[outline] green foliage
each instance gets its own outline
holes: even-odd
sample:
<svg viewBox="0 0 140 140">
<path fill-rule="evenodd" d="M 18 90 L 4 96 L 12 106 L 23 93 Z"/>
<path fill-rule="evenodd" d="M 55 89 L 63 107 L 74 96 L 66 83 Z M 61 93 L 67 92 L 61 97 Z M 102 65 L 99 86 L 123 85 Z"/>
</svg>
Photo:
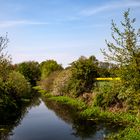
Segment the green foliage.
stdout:
<svg viewBox="0 0 140 140">
<path fill-rule="evenodd" d="M 23 74 L 26 79 L 32 84 L 30 85 L 34 85 L 32 86 L 36 85 L 36 82 L 41 79 L 40 78 L 41 75 L 39 63 L 34 61 L 29 61 L 27 62 L 23 62 L 17 65 L 16 68 L 17 66 L 17 71 L 18 71 L 22 74 Z"/>
<path fill-rule="evenodd" d="M 0 63 L 0 76 L 5 82 L 6 80 L 8 75 L 11 70 L 11 65 L 9 60 L 5 59 L 3 59 Z"/>
<path fill-rule="evenodd" d="M 87 109 L 81 112 L 81 116 L 86 119 L 90 120 L 108 122 L 114 124 L 112 125 L 116 124 L 125 126 L 125 129 L 119 130 L 121 131 L 116 134 L 114 134 L 114 133 L 109 136 L 106 137 L 106 139 L 111 140 L 139 140 L 140 138 L 140 119 L 136 117 L 136 116 L 129 113 L 117 112 L 113 113 L 115 112 L 104 111 L 100 108 L 98 107 L 94 107 L 94 106 L 92 107 Z"/>
<path fill-rule="evenodd" d="M 0 111 L 4 110 L 8 110 L 17 108 L 19 105 L 19 101 L 20 103 L 23 98 L 30 98 L 31 96 L 30 92 L 31 88 L 29 84 L 25 78 L 24 77 L 24 76 L 19 73 L 18 73 L 14 71 L 12 72 L 8 75 L 8 77 L 6 81 L 3 81 L 0 77 Z"/>
<path fill-rule="evenodd" d="M 8 75 L 11 70 L 11 63 L 10 58 L 4 51 L 7 47 L 9 41 L 7 37 L 7 35 L 5 36 L 0 36 L 0 111 L 6 109 L 4 108 L 9 107 L 9 109 L 13 107 L 15 108 L 16 106 L 15 102 L 13 100 L 9 94 L 8 90 L 6 89 L 8 88 L 6 84 L 6 83 L 8 76 Z"/>
<path fill-rule="evenodd" d="M 129 9 L 128 11 L 124 13 L 124 22 L 121 22 L 121 24 L 124 29 L 124 31 L 122 32 L 119 30 L 114 22 L 112 22 L 112 36 L 115 41 L 116 41 L 116 45 L 112 44 L 114 43 L 107 42 L 108 47 L 110 51 L 112 53 L 108 55 L 106 52 L 104 52 L 105 56 L 109 59 L 119 63 L 122 66 L 128 65 L 130 64 L 132 66 L 136 66 L 135 69 L 137 69 L 139 64 L 137 61 L 138 58 L 137 55 L 140 50 L 139 51 L 139 46 L 137 41 L 139 37 L 139 31 L 137 32 L 135 32 L 135 30 L 132 26 L 132 25 L 135 21 L 135 19 L 132 19 L 132 21 L 129 17 Z"/>
<path fill-rule="evenodd" d="M 107 77 L 112 77 L 109 69 L 104 68 L 100 68 L 98 69 L 99 77 L 104 77 L 102 78 Z"/>
<path fill-rule="evenodd" d="M 111 137 L 110 135 L 108 139 L 111 140 L 140 140 L 140 127 L 138 126 L 136 127 L 128 127 L 121 131 L 117 134 L 112 134 Z"/>
<path fill-rule="evenodd" d="M 5 84 L 1 78 L 0 79 L 0 108 L 2 109 L 3 107 L 3 109 L 8 106 L 15 106 L 13 101 L 11 99 L 10 101 L 10 96 L 8 94 L 7 89 L 5 85 Z"/>
<path fill-rule="evenodd" d="M 81 115 L 82 117 L 90 120 L 95 120 L 93 119 L 97 120 L 101 121 L 101 120 L 105 122 L 105 121 L 111 123 L 119 124 L 122 125 L 122 124 L 125 125 L 131 125 L 140 124 L 140 119 L 136 117 L 136 116 L 129 113 L 119 112 L 111 112 L 106 110 L 102 110 L 102 108 L 93 106 L 94 107 L 90 107 L 85 110 L 81 112 Z"/>
<path fill-rule="evenodd" d="M 110 68 L 110 66 L 111 64 L 107 62 L 98 62 L 99 64 L 98 65 L 98 69 L 99 77 L 111 77 Z"/>
<path fill-rule="evenodd" d="M 110 107 L 116 105 L 118 106 L 122 104 L 120 103 L 123 101 L 119 100 L 118 95 L 119 95 L 120 87 L 121 86 L 120 82 L 116 81 L 109 81 L 107 82 L 98 82 L 98 92 L 95 97 L 94 101 L 94 105 L 99 106 L 105 108 Z"/>
<path fill-rule="evenodd" d="M 127 106 L 132 110 L 133 110 L 139 106 L 140 102 L 139 100 L 140 96 L 140 62 L 139 64 L 140 56 L 140 46 L 138 41 L 140 37 L 140 29 L 136 30 L 133 26 L 134 22 L 135 24 L 135 19 L 131 19 L 129 15 L 129 10 L 130 12 L 129 8 L 128 11 L 124 12 L 124 21 L 121 22 L 122 28 L 124 30 L 120 30 L 114 22 L 113 20 L 112 23 L 112 38 L 114 39 L 115 43 L 112 43 L 107 41 L 108 51 L 107 53 L 105 50 L 102 51 L 105 56 L 107 60 L 115 62 L 118 66 L 119 68 L 117 72 L 118 77 L 120 77 L 122 83 L 120 87 L 118 98 L 123 100 L 126 101 Z"/>
<path fill-rule="evenodd" d="M 41 80 L 38 84 L 40 85 L 42 89 L 46 90 L 48 92 L 52 92 L 54 90 L 53 85 L 54 81 L 58 75 L 63 69 L 61 65 L 59 64 L 57 64 L 57 62 L 53 60 L 48 60 L 46 61 L 45 61 L 40 64 L 41 70 Z"/>
<path fill-rule="evenodd" d="M 22 98 L 29 98 L 30 96 L 31 87 L 29 82 L 27 81 L 23 75 L 18 72 L 13 71 L 13 72 L 10 73 L 8 79 L 6 83 L 7 89 L 8 87 L 8 92 L 14 99 L 19 100 Z"/>
<path fill-rule="evenodd" d="M 52 72 L 57 71 L 61 71 L 63 69 L 61 65 L 59 64 L 54 60 L 46 60 L 48 61 L 44 61 L 42 62 L 40 68 L 41 66 L 41 79 L 43 79 L 49 76 Z"/>
<path fill-rule="evenodd" d="M 79 58 L 79 60 L 72 63 L 71 66 L 72 76 L 69 82 L 69 93 L 71 93 L 73 95 L 78 96 L 84 92 L 90 92 L 92 90 L 95 80 L 96 77 L 98 76 L 97 71 L 97 61 L 95 57 L 93 56 L 91 56 L 91 57 L 87 59 L 88 58 L 83 57 Z"/>
<path fill-rule="evenodd" d="M 63 104 L 69 105 L 75 108 L 76 109 L 81 110 L 86 108 L 86 107 L 85 103 L 78 99 L 73 99 L 67 96 L 52 96 L 48 98 L 51 100 L 53 100 L 59 102 Z"/>
<path fill-rule="evenodd" d="M 139 37 L 140 33 L 139 30 L 137 31 L 136 32 L 132 25 L 135 23 L 135 19 L 130 19 L 129 14 L 130 9 L 128 11 L 124 12 L 124 21 L 121 22 L 121 23 L 123 30 L 123 31 L 120 30 L 114 22 L 113 20 L 112 23 L 112 38 L 113 38 L 115 42 L 114 44 L 110 42 L 106 41 L 107 43 L 109 53 L 105 52 L 107 51 L 102 51 L 105 56 L 106 59 L 108 60 L 117 62 L 120 66 L 129 66 L 127 65 L 135 66 L 135 69 L 139 70 L 138 69 L 138 65 L 140 65 L 138 62 L 138 55 L 140 50 L 140 46 L 138 44 Z"/>
</svg>

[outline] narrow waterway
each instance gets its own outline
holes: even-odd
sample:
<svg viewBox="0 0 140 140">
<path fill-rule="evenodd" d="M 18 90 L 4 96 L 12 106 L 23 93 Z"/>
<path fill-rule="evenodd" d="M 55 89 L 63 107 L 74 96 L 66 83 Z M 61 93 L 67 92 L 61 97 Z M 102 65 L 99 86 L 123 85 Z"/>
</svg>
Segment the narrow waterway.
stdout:
<svg viewBox="0 0 140 140">
<path fill-rule="evenodd" d="M 102 123 L 97 125 L 96 123 L 86 122 L 81 121 L 77 120 L 76 115 L 73 110 L 61 104 L 59 104 L 55 102 L 49 101 L 43 102 L 40 98 L 39 101 L 37 105 L 31 105 L 26 112 L 23 117 L 12 129 L 8 137 L 9 140 L 59 140 L 103 140 L 105 136 L 111 132 L 115 131 L 115 128 L 110 128 L 103 124 Z"/>
</svg>

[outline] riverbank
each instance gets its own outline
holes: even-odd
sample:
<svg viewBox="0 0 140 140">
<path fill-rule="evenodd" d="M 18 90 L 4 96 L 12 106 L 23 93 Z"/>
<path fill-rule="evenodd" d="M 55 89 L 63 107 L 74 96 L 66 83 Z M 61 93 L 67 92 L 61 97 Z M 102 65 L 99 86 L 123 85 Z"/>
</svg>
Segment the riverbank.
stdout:
<svg viewBox="0 0 140 140">
<path fill-rule="evenodd" d="M 55 101 L 65 105 L 67 105 L 74 108 L 78 113 L 81 119 L 83 119 L 98 122 L 102 121 L 103 122 L 109 123 L 115 126 L 116 125 L 117 125 L 124 128 L 125 129 L 121 129 L 117 134 L 115 133 L 114 135 L 114 133 L 106 137 L 106 139 L 113 140 L 127 140 L 139 140 L 140 138 L 140 118 L 132 114 L 124 112 L 112 112 L 108 110 L 104 110 L 97 106 L 90 106 L 86 104 L 81 100 L 77 98 L 73 98 L 66 96 L 53 96 L 45 91 L 41 89 L 40 90 L 38 86 L 37 88 L 42 95 L 44 99 Z"/>
</svg>

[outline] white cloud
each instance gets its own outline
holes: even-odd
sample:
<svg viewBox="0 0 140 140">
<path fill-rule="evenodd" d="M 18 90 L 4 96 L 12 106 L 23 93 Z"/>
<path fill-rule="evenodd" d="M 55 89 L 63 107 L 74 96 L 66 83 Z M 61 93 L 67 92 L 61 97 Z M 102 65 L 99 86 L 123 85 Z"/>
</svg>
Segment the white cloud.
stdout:
<svg viewBox="0 0 140 140">
<path fill-rule="evenodd" d="M 127 0 L 123 1 L 112 3 L 98 7 L 90 8 L 83 10 L 80 12 L 80 15 L 85 16 L 90 16 L 103 12 L 115 9 L 123 8 L 127 8 L 128 6 L 128 8 L 135 7 L 140 7 L 140 0 L 139 2 L 137 1 L 127 1 L 129 0 L 125 1 Z"/>
<path fill-rule="evenodd" d="M 22 20 L 12 20 L 10 21 L 4 21 L 0 22 L 0 28 L 4 28 L 17 26 L 22 25 L 47 25 L 50 23 L 44 22 L 38 22 L 34 21 Z"/>
</svg>

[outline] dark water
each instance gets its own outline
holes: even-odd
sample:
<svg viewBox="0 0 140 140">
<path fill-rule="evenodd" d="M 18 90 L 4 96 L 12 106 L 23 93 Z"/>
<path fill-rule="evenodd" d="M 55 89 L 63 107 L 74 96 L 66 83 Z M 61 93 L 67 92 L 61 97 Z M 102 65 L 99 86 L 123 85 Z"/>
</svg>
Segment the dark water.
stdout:
<svg viewBox="0 0 140 140">
<path fill-rule="evenodd" d="M 106 135 L 114 131 L 116 131 L 116 128 L 107 125 L 102 123 L 98 124 L 94 122 L 88 121 L 84 122 L 86 121 L 79 120 L 77 115 L 75 111 L 73 109 L 58 103 L 50 101 L 48 101 L 44 103 L 41 98 L 37 100 L 37 101 L 26 108 L 21 114 L 14 122 L 15 123 L 5 126 L 9 130 L 6 132 L 4 132 L 0 134 L 2 140 L 59 140 L 103 140 Z"/>
</svg>

